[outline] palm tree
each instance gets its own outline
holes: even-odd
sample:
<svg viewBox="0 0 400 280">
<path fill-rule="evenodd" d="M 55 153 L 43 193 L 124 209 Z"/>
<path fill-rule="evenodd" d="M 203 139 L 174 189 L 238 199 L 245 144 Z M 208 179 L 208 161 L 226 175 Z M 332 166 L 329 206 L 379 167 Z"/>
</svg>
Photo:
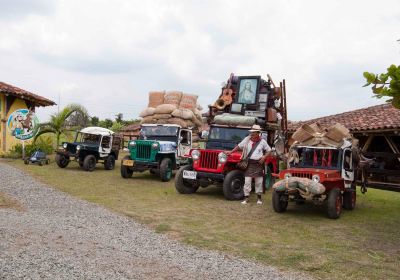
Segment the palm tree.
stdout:
<svg viewBox="0 0 400 280">
<path fill-rule="evenodd" d="M 78 104 L 68 104 L 60 113 L 52 114 L 49 122 L 41 124 L 39 131 L 34 138 L 34 143 L 40 135 L 47 133 L 52 133 L 56 135 L 57 143 L 57 147 L 59 146 L 60 136 L 68 131 L 72 131 L 78 127 L 86 126 L 88 122 L 89 118 L 86 108 Z"/>
</svg>

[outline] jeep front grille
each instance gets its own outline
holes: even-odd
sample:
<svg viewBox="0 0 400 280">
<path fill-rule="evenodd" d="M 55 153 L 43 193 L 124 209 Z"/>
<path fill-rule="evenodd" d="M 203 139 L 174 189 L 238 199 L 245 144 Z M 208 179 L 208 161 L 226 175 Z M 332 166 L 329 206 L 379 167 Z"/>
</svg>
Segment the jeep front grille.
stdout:
<svg viewBox="0 0 400 280">
<path fill-rule="evenodd" d="M 76 145 L 72 145 L 68 143 L 67 145 L 67 149 L 66 150 L 71 154 L 75 154 L 76 152 Z"/>
<path fill-rule="evenodd" d="M 199 168 L 210 169 L 217 169 L 218 161 L 218 156 L 219 152 L 217 151 L 201 151 L 200 162 Z"/>
<path fill-rule="evenodd" d="M 152 142 L 149 143 L 145 143 L 147 144 L 142 143 L 138 145 L 137 145 L 136 149 L 137 149 L 136 155 L 137 159 L 150 159 L 151 155 L 151 151 L 152 147 L 151 148 Z"/>
<path fill-rule="evenodd" d="M 295 173 L 291 173 L 293 177 L 297 177 L 304 178 L 312 179 L 312 174 L 308 173 L 304 173 L 296 172 Z"/>
</svg>

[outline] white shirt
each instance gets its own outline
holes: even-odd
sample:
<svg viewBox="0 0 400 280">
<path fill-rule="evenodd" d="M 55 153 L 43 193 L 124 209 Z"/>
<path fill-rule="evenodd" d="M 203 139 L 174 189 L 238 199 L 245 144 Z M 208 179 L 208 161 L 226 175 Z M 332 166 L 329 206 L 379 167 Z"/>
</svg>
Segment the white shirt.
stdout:
<svg viewBox="0 0 400 280">
<path fill-rule="evenodd" d="M 267 142 L 263 139 L 261 139 L 260 142 L 257 147 L 254 151 L 250 158 L 250 159 L 255 160 L 259 160 L 264 155 L 264 151 L 267 152 L 271 151 L 271 149 Z M 253 145 L 253 141 L 250 140 L 250 136 L 248 136 L 241 141 L 238 145 L 243 151 L 243 158 L 247 157 L 247 155 L 251 150 Z"/>
</svg>

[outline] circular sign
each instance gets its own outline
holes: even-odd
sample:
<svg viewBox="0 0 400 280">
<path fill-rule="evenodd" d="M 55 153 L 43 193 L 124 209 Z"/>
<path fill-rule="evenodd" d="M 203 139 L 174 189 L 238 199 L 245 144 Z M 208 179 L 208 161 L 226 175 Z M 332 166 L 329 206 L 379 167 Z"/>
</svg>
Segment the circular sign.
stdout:
<svg viewBox="0 0 400 280">
<path fill-rule="evenodd" d="M 31 138 L 35 136 L 39 130 L 39 121 L 37 117 L 34 112 L 27 109 L 20 109 L 13 112 L 9 117 L 7 123 L 8 128 L 13 136 L 18 139 L 22 140 L 26 140 Z"/>
</svg>

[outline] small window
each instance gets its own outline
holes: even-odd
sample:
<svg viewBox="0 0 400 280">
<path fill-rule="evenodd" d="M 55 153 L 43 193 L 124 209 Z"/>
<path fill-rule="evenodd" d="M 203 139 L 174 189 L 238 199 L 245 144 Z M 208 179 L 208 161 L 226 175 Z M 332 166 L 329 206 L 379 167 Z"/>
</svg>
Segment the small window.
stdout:
<svg viewBox="0 0 400 280">
<path fill-rule="evenodd" d="M 181 144 L 186 145 L 190 145 L 190 135 L 189 131 L 182 130 L 181 133 Z"/>
<path fill-rule="evenodd" d="M 101 147 L 104 148 L 109 148 L 110 146 L 110 137 L 108 136 L 104 136 L 102 140 Z"/>
<path fill-rule="evenodd" d="M 345 150 L 344 157 L 344 161 L 343 165 L 344 169 L 351 169 L 352 163 L 351 164 L 352 159 L 351 154 L 351 150 Z"/>
</svg>

